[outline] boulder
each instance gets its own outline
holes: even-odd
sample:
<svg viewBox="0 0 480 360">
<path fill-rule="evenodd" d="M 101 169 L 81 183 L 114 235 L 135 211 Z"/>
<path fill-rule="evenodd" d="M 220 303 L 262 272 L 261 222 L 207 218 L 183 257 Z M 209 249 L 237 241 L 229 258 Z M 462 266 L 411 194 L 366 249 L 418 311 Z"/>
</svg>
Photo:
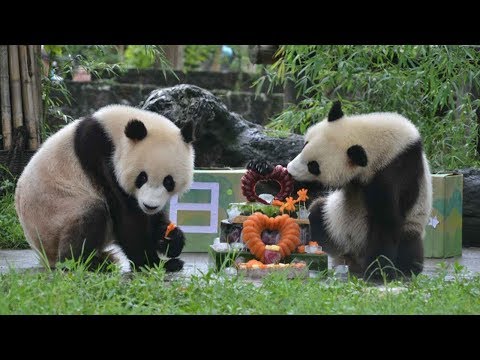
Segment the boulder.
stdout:
<svg viewBox="0 0 480 360">
<path fill-rule="evenodd" d="M 303 144 L 303 136 L 295 134 L 291 134 L 286 137 L 276 137 L 268 135 L 263 127 L 246 120 L 236 113 L 230 112 L 220 100 L 210 92 L 194 85 L 183 84 L 172 87 L 152 91 L 146 100 L 141 104 L 142 108 L 164 115 L 180 127 L 191 121 L 194 126 L 196 139 L 195 143 L 196 159 L 195 163 L 196 167 L 243 167 L 250 159 L 263 159 L 273 164 L 279 164 L 284 166 L 301 151 Z"/>
</svg>

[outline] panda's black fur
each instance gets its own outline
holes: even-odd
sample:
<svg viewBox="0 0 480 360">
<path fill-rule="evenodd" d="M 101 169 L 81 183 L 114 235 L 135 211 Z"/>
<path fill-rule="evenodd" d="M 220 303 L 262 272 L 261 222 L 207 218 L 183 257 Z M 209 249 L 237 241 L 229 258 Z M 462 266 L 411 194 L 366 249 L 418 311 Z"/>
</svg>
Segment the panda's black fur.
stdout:
<svg viewBox="0 0 480 360">
<path fill-rule="evenodd" d="M 171 258 L 165 262 L 166 271 L 180 271 L 183 266 L 183 261 L 177 258 L 180 254 L 185 244 L 185 238 L 183 233 L 178 227 L 169 234 L 170 241 L 166 241 L 163 236 L 169 223 L 168 219 L 163 211 L 153 215 L 147 215 L 138 207 L 136 199 L 128 195 L 118 184 L 110 159 L 114 149 L 114 145 L 104 129 L 94 117 L 87 117 L 82 120 L 76 130 L 74 139 L 75 151 L 83 169 L 88 175 L 93 184 L 100 189 L 107 201 L 107 206 L 100 204 L 85 215 L 84 223 L 70 229 L 72 239 L 76 238 L 78 242 L 75 246 L 80 250 L 83 245 L 85 254 L 89 254 L 92 250 L 101 248 L 106 228 L 107 218 L 111 217 L 113 224 L 113 230 L 116 240 L 136 267 L 158 265 L 160 261 L 157 250 Z M 134 130 L 130 137 L 135 136 L 139 140 L 146 136 L 141 127 Z M 84 245 L 83 239 L 87 239 Z"/>
<path fill-rule="evenodd" d="M 177 227 L 165 238 L 166 229 L 170 222 L 163 209 L 171 197 L 187 191 L 193 180 L 194 156 L 192 126 L 187 126 L 181 129 L 168 119 L 155 113 L 123 105 L 111 105 L 100 109 L 91 116 L 76 120 L 46 139 L 24 169 L 17 183 L 15 194 L 15 207 L 26 238 L 32 248 L 45 255 L 51 267 L 69 258 L 88 258 L 93 269 L 107 261 L 118 264 L 122 272 L 129 272 L 134 267 L 159 265 L 163 259 L 167 271 L 179 271 L 184 263 L 178 258 L 185 244 L 184 233 Z"/>
<path fill-rule="evenodd" d="M 377 173 L 372 181 L 367 186 L 354 181 L 346 186 L 346 191 L 358 192 L 363 193 L 368 213 L 368 243 L 366 247 L 365 259 L 363 264 L 356 263 L 359 254 L 351 253 L 343 253 L 332 242 L 324 221 L 324 202 L 321 198 L 315 202 L 309 210 L 309 216 L 312 239 L 321 239 L 321 244 L 326 252 L 332 255 L 344 257 L 346 262 L 359 272 L 366 271 L 365 266 L 369 265 L 377 259 L 382 267 L 387 267 L 386 274 L 392 273 L 388 269 L 390 262 L 379 255 L 383 255 L 392 261 L 394 266 L 408 276 L 410 272 L 417 274 L 423 270 L 423 244 L 417 233 L 412 233 L 401 230 L 407 211 L 412 207 L 418 196 L 418 174 L 424 171 L 421 159 L 422 147 L 421 142 L 418 141 L 399 155 L 395 161 Z M 399 169 L 402 170 L 403 175 L 399 177 Z M 371 270 L 375 269 L 374 265 Z"/>
<path fill-rule="evenodd" d="M 296 180 L 316 181 L 331 189 L 329 193 L 316 199 L 309 208 L 311 239 L 317 241 L 336 263 L 348 263 L 353 271 L 369 276 L 373 274 L 389 276 L 419 274 L 423 268 L 423 238 L 431 207 L 431 182 L 428 162 L 424 153 L 419 132 L 408 119 L 393 113 L 378 113 L 350 116 L 345 116 L 338 101 L 332 107 L 327 119 L 310 127 L 305 137 L 306 143 L 300 154 L 288 164 L 287 169 Z"/>
</svg>

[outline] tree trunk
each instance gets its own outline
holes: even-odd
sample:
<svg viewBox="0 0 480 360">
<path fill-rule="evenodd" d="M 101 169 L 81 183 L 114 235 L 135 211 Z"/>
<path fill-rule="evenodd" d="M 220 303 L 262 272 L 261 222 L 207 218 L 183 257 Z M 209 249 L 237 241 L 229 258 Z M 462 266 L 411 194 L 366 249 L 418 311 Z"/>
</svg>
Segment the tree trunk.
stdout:
<svg viewBox="0 0 480 360">
<path fill-rule="evenodd" d="M 278 45 L 249 45 L 249 58 L 252 64 L 265 64 L 263 65 L 272 64 L 279 59 L 274 56 L 275 55 L 279 47 Z"/>
<path fill-rule="evenodd" d="M 2 132 L 3 144 L 4 150 L 10 150 L 12 145 L 12 120 L 11 115 L 10 92 L 9 80 L 8 61 L 8 46 L 2 45 L 0 48 L 0 99 Z"/>
<path fill-rule="evenodd" d="M 162 45 L 162 48 L 164 51 L 166 59 L 170 62 L 171 65 L 174 70 L 182 70 L 183 68 L 184 59 L 183 52 L 183 45 Z"/>
<path fill-rule="evenodd" d="M 18 51 L 18 45 L 9 45 L 9 64 L 10 82 L 11 98 L 12 108 L 13 128 L 20 128 L 23 124 L 23 118 L 22 103 L 21 86 L 20 71 Z"/>
<path fill-rule="evenodd" d="M 36 62 L 35 60 L 36 67 L 35 72 L 35 76 L 37 80 L 37 96 L 39 101 L 38 110 L 39 108 L 40 123 L 41 123 L 45 120 L 43 117 L 44 110 L 42 94 L 42 77 L 43 65 L 41 51 L 41 45 L 36 45 L 35 50 L 35 56 Z"/>
<path fill-rule="evenodd" d="M 126 45 L 116 45 L 117 50 L 120 58 L 122 62 L 124 59 L 124 55 L 126 47 Z"/>
<path fill-rule="evenodd" d="M 213 59 L 212 64 L 210 68 L 211 71 L 216 71 L 216 72 L 220 71 L 221 65 L 220 63 L 221 59 L 221 47 L 220 47 L 216 49 Z"/>
<path fill-rule="evenodd" d="M 31 61 L 29 54 L 28 47 L 25 45 L 20 45 L 19 50 L 20 70 L 22 85 L 22 94 L 24 118 L 28 132 L 28 145 L 30 150 L 35 150 L 38 148 L 39 144 L 37 116 L 35 114 L 35 103 L 33 95 L 33 74 L 31 66 Z"/>
</svg>

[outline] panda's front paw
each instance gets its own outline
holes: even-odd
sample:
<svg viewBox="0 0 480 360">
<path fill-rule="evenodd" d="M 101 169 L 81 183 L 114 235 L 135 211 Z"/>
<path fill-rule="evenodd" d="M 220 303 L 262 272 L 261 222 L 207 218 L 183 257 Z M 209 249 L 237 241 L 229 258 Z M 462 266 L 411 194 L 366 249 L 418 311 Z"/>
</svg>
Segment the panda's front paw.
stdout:
<svg viewBox="0 0 480 360">
<path fill-rule="evenodd" d="M 165 255 L 170 258 L 178 257 L 182 251 L 185 244 L 185 237 L 183 232 L 177 226 L 169 233 L 168 237 L 160 241 L 159 247 L 159 251 Z"/>
<path fill-rule="evenodd" d="M 181 259 L 177 258 L 172 258 L 165 262 L 164 267 L 166 272 L 177 272 L 182 270 L 183 268 L 184 263 Z"/>
<path fill-rule="evenodd" d="M 256 172 L 264 176 L 271 173 L 274 169 L 274 166 L 273 166 L 266 161 L 264 160 L 250 160 L 246 166 L 247 170 L 251 170 Z"/>
</svg>

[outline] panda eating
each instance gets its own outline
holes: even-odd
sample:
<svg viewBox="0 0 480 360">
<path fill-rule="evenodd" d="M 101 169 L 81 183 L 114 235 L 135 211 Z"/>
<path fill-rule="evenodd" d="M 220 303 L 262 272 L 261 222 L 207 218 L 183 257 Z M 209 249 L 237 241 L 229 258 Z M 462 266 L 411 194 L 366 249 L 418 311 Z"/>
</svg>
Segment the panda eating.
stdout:
<svg viewBox="0 0 480 360">
<path fill-rule="evenodd" d="M 34 249 L 45 254 L 51 267 L 69 258 L 92 258 L 91 266 L 97 266 L 107 260 L 118 264 L 123 272 L 131 272 L 131 264 L 135 267 L 159 264 L 162 255 L 170 258 L 165 263 L 166 271 L 180 271 L 184 264 L 178 257 L 184 246 L 185 236 L 177 226 L 165 239 L 165 234 L 169 221 L 162 210 L 172 196 L 187 191 L 193 180 L 194 154 L 193 143 L 193 131 L 191 123 L 180 129 L 168 119 L 155 113 L 123 105 L 110 105 L 99 110 L 91 116 L 76 120 L 48 138 L 26 166 L 18 181 L 15 194 L 15 207 L 27 240 Z"/>
<path fill-rule="evenodd" d="M 309 219 L 312 239 L 318 241 L 325 251 L 334 258 L 335 263 L 345 263 L 351 266 L 352 271 L 368 275 L 381 273 L 375 269 L 383 268 L 388 276 L 395 276 L 397 269 L 407 276 L 420 273 L 423 268 L 423 240 L 425 227 L 429 219 L 432 203 L 432 189 L 429 165 L 423 149 L 419 131 L 407 118 L 395 113 L 375 113 L 347 116 L 343 114 L 340 102 L 335 102 L 326 119 L 312 126 L 307 130 L 303 149 L 286 167 L 295 180 L 319 182 L 332 190 L 326 196 L 317 198 L 309 208 Z"/>
</svg>

